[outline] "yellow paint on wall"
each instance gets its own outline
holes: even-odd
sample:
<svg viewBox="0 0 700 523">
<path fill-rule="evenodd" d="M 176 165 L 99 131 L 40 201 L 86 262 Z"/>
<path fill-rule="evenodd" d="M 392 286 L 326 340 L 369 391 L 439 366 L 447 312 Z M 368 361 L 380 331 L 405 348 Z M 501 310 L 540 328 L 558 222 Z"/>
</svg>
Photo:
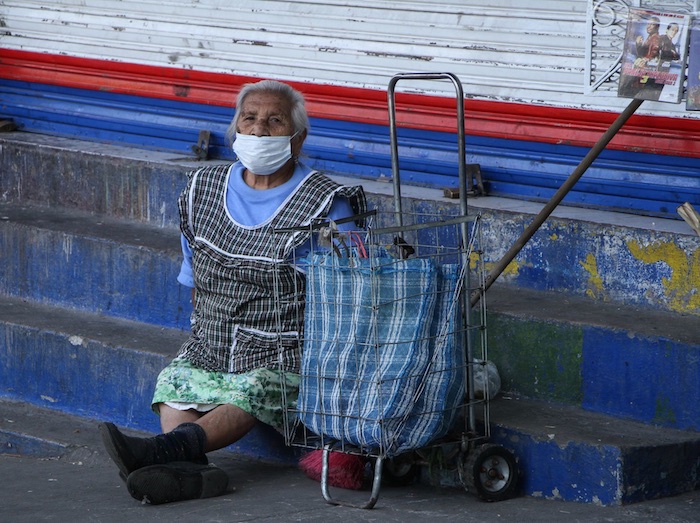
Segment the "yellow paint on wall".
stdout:
<svg viewBox="0 0 700 523">
<path fill-rule="evenodd" d="M 635 241 L 629 241 L 627 244 L 632 256 L 645 263 L 650 264 L 661 262 L 667 264 L 671 270 L 671 278 L 663 278 L 664 292 L 670 309 L 679 312 L 692 313 L 696 314 L 700 313 L 700 293 L 698 288 L 700 284 L 700 249 L 690 252 L 686 252 L 673 242 L 662 242 L 644 246 Z"/>
<path fill-rule="evenodd" d="M 478 265 L 482 260 L 482 258 L 479 252 L 474 251 L 470 253 L 469 264 L 471 270 L 476 270 L 478 266 Z"/>
<path fill-rule="evenodd" d="M 512 260 L 506 267 L 503 272 L 504 277 L 505 276 L 516 276 L 519 274 L 519 270 L 521 266 L 521 264 L 516 260 Z"/>
<path fill-rule="evenodd" d="M 519 272 L 521 265 L 517 260 L 514 260 L 509 263 L 500 276 L 517 276 Z M 484 261 L 479 254 L 474 252 L 470 256 L 470 269 L 475 270 L 480 262 Z M 496 266 L 498 262 L 486 262 L 485 267 L 486 271 L 489 272 Z"/>
<path fill-rule="evenodd" d="M 585 261 L 580 262 L 581 266 L 589 273 L 588 286 L 586 293 L 589 297 L 597 299 L 603 299 L 605 298 L 602 278 L 599 273 L 597 265 L 597 261 L 591 252 L 587 256 Z"/>
</svg>

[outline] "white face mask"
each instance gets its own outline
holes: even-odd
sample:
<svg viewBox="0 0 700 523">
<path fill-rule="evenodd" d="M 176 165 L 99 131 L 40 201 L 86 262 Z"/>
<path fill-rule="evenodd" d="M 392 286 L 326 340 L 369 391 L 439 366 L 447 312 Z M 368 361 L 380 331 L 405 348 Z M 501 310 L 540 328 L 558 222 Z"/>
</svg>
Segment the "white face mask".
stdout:
<svg viewBox="0 0 700 523">
<path fill-rule="evenodd" d="M 236 133 L 234 142 L 232 147 L 239 160 L 249 171 L 257 175 L 269 175 L 275 172 L 283 166 L 292 156 L 291 145 L 291 140 L 296 134 L 289 136 L 264 136 L 260 137 L 253 135 L 246 135 Z"/>
</svg>

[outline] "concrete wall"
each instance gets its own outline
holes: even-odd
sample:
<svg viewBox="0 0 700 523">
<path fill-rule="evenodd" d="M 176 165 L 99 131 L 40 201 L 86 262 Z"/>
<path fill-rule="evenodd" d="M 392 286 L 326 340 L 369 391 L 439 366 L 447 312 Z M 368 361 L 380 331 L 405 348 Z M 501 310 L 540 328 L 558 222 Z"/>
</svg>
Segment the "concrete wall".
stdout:
<svg viewBox="0 0 700 523">
<path fill-rule="evenodd" d="M 487 293 L 489 353 L 500 369 L 504 391 L 653 423 L 700 430 L 696 398 L 700 395 L 698 353 L 700 303 L 697 294 L 700 240 L 684 222 L 562 207 L 553 214 Z M 21 204 L 31 216 L 23 218 L 17 208 L 1 239 L 4 262 L 0 270 L 3 294 L 44 304 L 114 317 L 184 332 L 188 331 L 189 293 L 175 281 L 180 262 L 176 202 L 187 171 L 201 164 L 178 161 L 163 153 L 95 144 L 17 132 L 0 136 L 0 203 Z M 481 213 L 480 254 L 473 261 L 492 268 L 541 208 L 540 204 L 479 196 L 469 200 L 470 213 Z M 433 189 L 403 186 L 404 211 L 456 212 L 459 204 Z M 380 182 L 364 182 L 372 206 L 392 210 L 392 185 Z M 66 216 L 43 218 L 40 209 L 54 208 L 71 211 Z M 24 226 L 10 224 L 17 216 Z M 337 179 L 358 184 L 357 179 Z"/>
</svg>

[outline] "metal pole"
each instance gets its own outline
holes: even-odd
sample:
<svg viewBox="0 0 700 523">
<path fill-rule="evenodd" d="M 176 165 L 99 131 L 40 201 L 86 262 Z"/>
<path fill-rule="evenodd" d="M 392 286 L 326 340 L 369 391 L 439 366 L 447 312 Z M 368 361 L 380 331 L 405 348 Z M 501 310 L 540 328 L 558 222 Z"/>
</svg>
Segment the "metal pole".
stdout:
<svg viewBox="0 0 700 523">
<path fill-rule="evenodd" d="M 403 225 L 401 192 L 400 177 L 400 170 L 398 152 L 396 114 L 395 87 L 401 76 L 397 75 L 390 80 L 388 91 L 388 101 L 390 132 L 390 145 L 391 155 L 392 177 L 396 225 L 399 226 Z"/>
<path fill-rule="evenodd" d="M 549 201 L 503 257 L 490 271 L 486 278 L 484 288 L 472 293 L 471 302 L 472 308 L 480 300 L 481 296 L 494 282 L 502 273 L 508 265 L 522 249 L 525 245 L 569 192 L 620 129 L 639 107 L 644 100 L 634 99 L 610 126 L 580 163 L 574 171 Z"/>
</svg>

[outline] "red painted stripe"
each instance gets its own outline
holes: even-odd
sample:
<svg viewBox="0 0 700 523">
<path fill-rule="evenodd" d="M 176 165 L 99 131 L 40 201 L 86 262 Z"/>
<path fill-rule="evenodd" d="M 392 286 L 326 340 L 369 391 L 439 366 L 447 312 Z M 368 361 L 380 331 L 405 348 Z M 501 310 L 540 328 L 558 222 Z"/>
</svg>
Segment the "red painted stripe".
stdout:
<svg viewBox="0 0 700 523">
<path fill-rule="evenodd" d="M 236 95 L 241 86 L 259 78 L 172 68 L 4 49 L 0 49 L 0 77 L 7 79 L 181 101 L 231 107 L 234 103 Z M 473 100 L 466 100 L 465 108 L 467 134 L 481 136 L 590 147 L 597 141 L 617 115 L 609 112 L 559 108 L 522 104 Z M 700 124 L 692 119 L 634 115 L 610 144 L 609 148 L 690 157 L 700 157 Z M 384 91 L 296 82 L 290 82 L 305 95 L 310 116 L 327 119 L 388 125 L 387 97 Z M 451 98 L 407 94 L 397 96 L 397 122 L 402 126 L 438 131 L 455 132 L 455 102 Z"/>
</svg>

